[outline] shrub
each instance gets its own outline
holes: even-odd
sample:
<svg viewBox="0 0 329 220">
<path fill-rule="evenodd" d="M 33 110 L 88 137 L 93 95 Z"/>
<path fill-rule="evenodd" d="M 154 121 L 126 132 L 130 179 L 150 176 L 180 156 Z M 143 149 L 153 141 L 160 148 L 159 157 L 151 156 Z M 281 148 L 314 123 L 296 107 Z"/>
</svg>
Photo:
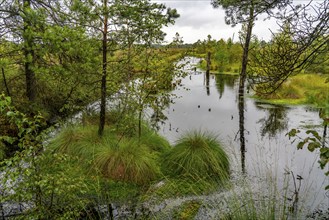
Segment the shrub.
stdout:
<svg viewBox="0 0 329 220">
<path fill-rule="evenodd" d="M 164 164 L 164 168 L 174 176 L 178 176 L 187 177 L 191 179 L 209 179 L 219 181 L 221 182 L 227 180 L 229 176 L 229 160 L 227 155 L 217 140 L 215 136 L 208 133 L 196 132 L 189 132 L 179 139 L 175 147 L 168 153 L 166 155 L 163 162 Z"/>
</svg>

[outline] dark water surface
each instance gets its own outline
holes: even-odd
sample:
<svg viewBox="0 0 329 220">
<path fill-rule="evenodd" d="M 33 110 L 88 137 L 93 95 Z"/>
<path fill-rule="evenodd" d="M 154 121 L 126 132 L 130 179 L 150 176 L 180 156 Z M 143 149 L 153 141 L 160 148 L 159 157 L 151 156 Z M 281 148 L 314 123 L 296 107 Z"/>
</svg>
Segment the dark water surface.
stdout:
<svg viewBox="0 0 329 220">
<path fill-rule="evenodd" d="M 247 175 L 255 180 L 268 173 L 279 180 L 278 184 L 282 186 L 284 181 L 287 177 L 286 172 L 290 172 L 290 189 L 294 190 L 291 172 L 296 176 L 300 175 L 303 179 L 299 196 L 307 201 L 307 206 L 313 209 L 321 205 L 322 209 L 329 207 L 329 197 L 325 193 L 324 188 L 329 182 L 324 175 L 325 171 L 320 169 L 317 162 L 318 156 L 317 152 L 310 153 L 307 149 L 301 150 L 296 150 L 297 141 L 293 144 L 285 134 L 295 127 L 305 132 L 311 124 L 321 135 L 323 131 L 321 125 L 323 120 L 319 118 L 318 110 L 303 106 L 279 106 L 261 103 L 251 98 L 249 94 L 246 94 L 245 105 L 245 127 L 246 149 L 245 162 Z M 238 92 L 238 76 L 218 74 L 210 75 L 209 83 L 206 79 L 205 73 L 200 70 L 196 70 L 192 67 L 200 60 L 196 58 L 187 58 L 191 63 L 185 67 L 190 74 L 182 80 L 182 86 L 172 92 L 181 98 L 175 99 L 175 103 L 170 105 L 164 112 L 168 118 L 158 131 L 173 144 L 185 132 L 192 130 L 206 130 L 216 134 L 231 157 L 233 174 L 241 172 L 241 162 L 239 136 Z"/>
</svg>

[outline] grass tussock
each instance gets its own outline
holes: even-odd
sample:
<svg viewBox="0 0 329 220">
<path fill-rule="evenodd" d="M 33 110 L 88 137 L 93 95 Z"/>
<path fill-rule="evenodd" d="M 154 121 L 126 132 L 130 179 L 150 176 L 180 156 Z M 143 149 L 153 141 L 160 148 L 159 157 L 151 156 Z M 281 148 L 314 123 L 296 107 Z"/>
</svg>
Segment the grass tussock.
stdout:
<svg viewBox="0 0 329 220">
<path fill-rule="evenodd" d="M 228 157 L 226 153 L 217 140 L 215 136 L 208 133 L 198 132 L 192 132 L 185 134 L 182 138 L 178 140 L 176 145 L 171 151 L 167 153 L 164 159 L 164 168 L 172 175 L 178 177 L 186 177 L 192 179 L 198 179 L 202 178 L 212 180 L 216 180 L 221 182 L 227 180 L 229 177 L 229 161 Z"/>
<path fill-rule="evenodd" d="M 88 126 L 84 127 L 80 126 L 69 126 L 71 127 L 64 128 L 60 134 L 51 142 L 50 147 L 59 152 L 78 157 L 82 159 L 91 159 L 95 155 L 97 151 L 104 142 L 104 139 L 99 137 L 97 133 L 97 127 L 93 126 Z M 107 133 L 107 136 L 114 138 L 114 135 Z M 112 139 L 108 137 L 107 139 Z"/>
<path fill-rule="evenodd" d="M 102 145 L 95 158 L 95 163 L 96 167 L 100 170 L 103 175 L 117 181 L 130 182 L 138 184 L 144 184 L 148 183 L 156 178 L 159 173 L 159 167 L 156 163 L 155 159 L 145 145 L 141 144 L 134 140 L 127 140 L 123 139 L 116 146 L 112 145 Z"/>
<path fill-rule="evenodd" d="M 67 154 L 72 156 L 76 156 L 80 159 L 81 165 L 85 167 L 87 173 L 95 173 L 99 172 L 102 176 L 112 180 L 132 183 L 137 184 L 146 184 L 155 179 L 160 174 L 160 164 L 158 159 L 162 153 L 166 151 L 170 145 L 161 137 L 150 131 L 143 133 L 141 138 L 133 137 L 123 137 L 115 133 L 110 128 L 106 129 L 102 137 L 98 136 L 97 131 L 97 127 L 92 125 L 86 126 L 75 126 L 64 128 L 60 134 L 51 142 L 49 146 L 53 151 Z"/>
</svg>

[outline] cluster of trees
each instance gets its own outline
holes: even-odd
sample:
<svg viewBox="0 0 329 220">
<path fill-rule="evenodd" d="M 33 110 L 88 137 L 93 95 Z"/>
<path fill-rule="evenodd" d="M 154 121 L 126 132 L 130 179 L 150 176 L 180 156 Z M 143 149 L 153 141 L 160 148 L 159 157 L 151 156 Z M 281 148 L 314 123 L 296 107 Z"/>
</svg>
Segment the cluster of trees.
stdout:
<svg viewBox="0 0 329 220">
<path fill-rule="evenodd" d="M 170 101 L 170 95 L 166 90 L 171 88 L 173 79 L 183 73 L 175 70 L 174 62 L 180 55 L 175 54 L 184 42 L 177 33 L 169 51 L 163 47 L 154 47 L 163 43 L 164 35 L 160 28 L 174 22 L 178 15 L 176 10 L 168 8 L 164 5 L 146 0 L 60 0 L 0 0 L 0 60 L 1 76 L 0 89 L 12 98 L 0 97 L 0 159 L 13 156 L 13 151 L 20 150 L 23 154 L 14 158 L 18 164 L 20 159 L 33 155 L 28 162 L 33 165 L 34 159 L 39 157 L 43 147 L 41 130 L 48 126 L 54 118 L 66 116 L 94 100 L 100 100 L 98 133 L 101 137 L 105 127 L 107 100 L 116 93 L 118 109 L 126 121 L 121 125 L 129 128 L 131 122 L 135 121 L 137 115 L 137 135 L 141 137 L 144 109 L 151 108 L 156 116 L 161 115 L 161 111 Z M 245 133 L 244 122 L 245 98 L 245 84 L 249 76 L 256 88 L 265 93 L 274 91 L 290 76 L 306 70 L 326 72 L 328 50 L 329 6 L 328 0 L 310 6 L 315 10 L 313 14 L 307 13 L 309 4 L 304 7 L 295 5 L 289 0 L 211 0 L 213 7 L 222 7 L 226 13 L 226 22 L 231 25 L 243 24 L 239 43 L 234 43 L 232 39 L 216 41 L 209 35 L 207 40 L 193 44 L 193 54 L 199 56 L 211 53 L 211 69 L 223 72 L 238 72 L 240 76 L 239 87 L 239 124 L 242 168 L 244 171 Z M 256 20 L 261 13 L 282 20 L 281 33 L 273 35 L 271 42 L 260 42 L 253 36 L 252 31 Z M 323 146 L 320 153 L 323 159 L 323 166 L 328 163 L 328 148 Z M 313 150 L 322 146 L 312 142 L 310 146 Z M 40 178 L 39 165 L 35 165 L 36 176 Z M 38 111 L 42 112 L 48 123 L 44 122 Z M 324 114 L 324 123 L 328 123 L 328 114 Z M 308 143 L 309 139 L 302 142 L 301 147 Z M 322 63 L 320 69 L 317 62 Z M 278 9 L 279 14 L 273 13 Z M 32 153 L 30 146 L 34 146 Z"/>
<path fill-rule="evenodd" d="M 240 63 L 242 55 L 242 48 L 239 42 L 233 42 L 232 38 L 226 39 L 228 40 L 221 39 L 217 41 L 212 38 L 209 34 L 207 40 L 200 41 L 200 40 L 193 44 L 194 55 L 200 57 L 206 57 L 206 55 L 209 51 L 211 54 L 211 61 L 210 70 L 222 73 L 225 72 L 234 73 L 238 74 L 240 67 Z M 201 68 L 205 68 L 206 63 L 204 60 L 201 64 Z"/>
<path fill-rule="evenodd" d="M 167 91 L 172 88 L 172 81 L 182 73 L 175 70 L 175 61 L 180 58 L 180 54 L 164 47 L 153 46 L 162 44 L 165 35 L 161 30 L 163 26 L 170 24 L 179 16 L 175 9 L 166 8 L 165 5 L 145 0 L 81 0 L 64 1 L 50 0 L 33 0 L 11 1 L 0 0 L 0 64 L 1 74 L 0 91 L 5 93 L 0 96 L 0 165 L 1 171 L 0 210 L 4 218 L 8 212 L 2 208 L 4 203 L 28 201 L 35 210 L 24 214 L 37 215 L 32 218 L 55 218 L 64 213 L 77 218 L 82 210 L 86 208 L 88 199 L 80 198 L 86 188 L 86 183 L 79 180 L 86 179 L 84 175 L 74 178 L 79 173 L 73 164 L 75 159 L 61 154 L 54 154 L 44 149 L 44 141 L 47 134 L 46 128 L 54 122 L 69 115 L 93 101 L 100 100 L 98 116 L 98 135 L 103 137 L 105 123 L 111 121 L 106 119 L 108 104 L 116 104 L 120 122 L 110 129 L 123 131 L 121 136 L 130 136 L 126 133 L 134 129 L 134 135 L 141 136 L 142 120 L 146 108 L 156 114 L 161 114 L 161 109 L 169 103 L 170 95 Z M 10 182 L 16 182 L 14 194 L 10 195 L 4 190 Z M 113 103 L 107 103 L 112 97 L 116 97 Z M 115 136 L 112 141 L 120 143 Z M 53 168 L 50 164 L 56 164 Z M 7 171 L 12 168 L 12 172 Z"/>
<path fill-rule="evenodd" d="M 16 107 L 32 114 L 40 110 L 49 121 L 59 116 L 67 116 L 80 107 L 85 105 L 93 100 L 101 100 L 101 112 L 99 133 L 101 134 L 104 126 L 105 115 L 106 97 L 122 88 L 134 90 L 140 98 L 139 106 L 146 105 L 141 103 L 149 94 L 155 85 L 164 84 L 157 81 L 161 80 L 171 81 L 174 56 L 164 50 L 154 48 L 153 45 L 163 42 L 165 34 L 161 31 L 162 27 L 171 23 L 179 16 L 175 9 L 166 8 L 163 4 L 153 3 L 147 0 L 103 1 L 42 1 L 38 0 L 8 1 L 1 1 L 0 12 L 0 66 L 2 75 L 1 90 L 11 97 Z M 131 81 L 137 76 L 144 79 L 137 86 Z"/>
</svg>

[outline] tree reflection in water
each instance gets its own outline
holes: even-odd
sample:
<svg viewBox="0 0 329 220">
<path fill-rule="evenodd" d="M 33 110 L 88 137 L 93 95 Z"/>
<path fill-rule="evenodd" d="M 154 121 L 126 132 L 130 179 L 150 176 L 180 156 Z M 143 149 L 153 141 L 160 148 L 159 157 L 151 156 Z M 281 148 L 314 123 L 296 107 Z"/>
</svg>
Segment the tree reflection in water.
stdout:
<svg viewBox="0 0 329 220">
<path fill-rule="evenodd" d="M 282 131 L 286 130 L 288 125 L 288 121 L 286 118 L 287 113 L 286 111 L 286 107 L 282 106 L 272 105 L 265 105 L 267 106 L 261 105 L 256 105 L 258 109 L 263 109 L 267 111 L 267 115 L 263 118 L 259 119 L 256 123 L 261 124 L 261 131 L 260 133 L 262 137 L 268 135 L 269 138 L 275 138 L 277 134 L 282 133 Z"/>
<path fill-rule="evenodd" d="M 239 76 L 234 75 L 216 74 L 215 76 L 216 82 L 216 86 L 220 96 L 219 97 L 220 99 L 223 95 L 225 90 L 225 86 L 227 86 L 233 89 L 236 81 L 238 77 Z"/>
</svg>

